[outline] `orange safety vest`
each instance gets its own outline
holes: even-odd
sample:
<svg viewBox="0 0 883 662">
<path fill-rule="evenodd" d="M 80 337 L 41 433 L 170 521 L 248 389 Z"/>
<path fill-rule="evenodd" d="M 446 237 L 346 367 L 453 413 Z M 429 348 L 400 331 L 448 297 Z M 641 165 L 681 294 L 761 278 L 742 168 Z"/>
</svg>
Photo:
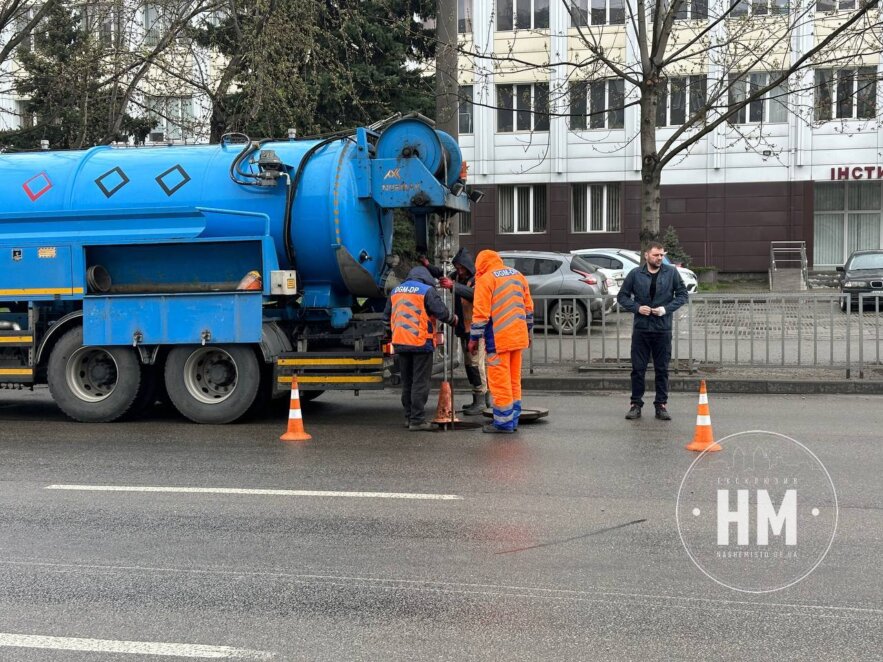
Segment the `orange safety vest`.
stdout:
<svg viewBox="0 0 883 662">
<path fill-rule="evenodd" d="M 473 316 L 470 335 L 473 340 L 484 336 L 489 353 L 519 350 L 529 346 L 529 327 L 532 323 L 533 315 L 533 303 L 530 296 L 528 283 L 521 273 L 504 265 L 497 254 L 491 251 L 482 251 L 477 262 L 478 275 L 476 282 Z"/>
<path fill-rule="evenodd" d="M 434 320 L 425 310 L 425 295 L 431 286 L 415 281 L 406 281 L 393 289 L 390 296 L 391 302 L 391 311 L 390 324 L 392 328 L 392 341 L 393 345 L 421 348 L 431 351 L 434 347 Z"/>
</svg>

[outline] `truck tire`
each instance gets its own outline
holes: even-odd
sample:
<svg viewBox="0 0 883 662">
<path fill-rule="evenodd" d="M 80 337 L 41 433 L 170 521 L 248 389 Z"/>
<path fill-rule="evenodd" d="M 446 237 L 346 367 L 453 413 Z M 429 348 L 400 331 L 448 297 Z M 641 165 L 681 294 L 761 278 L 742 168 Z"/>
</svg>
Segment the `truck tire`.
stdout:
<svg viewBox="0 0 883 662">
<path fill-rule="evenodd" d="M 170 350 L 165 367 L 165 383 L 169 398 L 178 411 L 187 418 L 197 423 L 222 424 L 233 422 L 247 413 L 255 402 L 261 385 L 261 370 L 257 355 L 250 346 L 236 345 L 220 345 L 216 346 L 179 346 Z"/>
<path fill-rule="evenodd" d="M 310 402 L 314 400 L 320 396 L 326 391 L 323 390 L 299 390 L 299 397 L 300 401 L 305 403 Z"/>
<path fill-rule="evenodd" d="M 84 347 L 82 327 L 77 326 L 64 334 L 52 349 L 47 366 L 47 379 L 51 395 L 61 410 L 73 420 L 92 423 L 114 421 L 126 414 L 131 408 L 141 388 L 141 367 L 136 351 L 127 347 Z"/>
</svg>

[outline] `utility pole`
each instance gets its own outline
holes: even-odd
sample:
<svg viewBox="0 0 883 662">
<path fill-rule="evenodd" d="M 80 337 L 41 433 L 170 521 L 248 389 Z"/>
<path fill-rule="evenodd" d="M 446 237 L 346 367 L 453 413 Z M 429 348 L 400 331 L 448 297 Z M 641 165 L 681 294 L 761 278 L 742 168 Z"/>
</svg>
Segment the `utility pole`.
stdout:
<svg viewBox="0 0 883 662">
<path fill-rule="evenodd" d="M 436 128 L 445 132 L 458 139 L 459 98 L 457 40 L 458 0 L 438 0 L 436 31 L 437 41 L 436 64 Z M 458 214 L 448 217 L 438 217 L 436 225 L 436 240 L 435 249 L 437 264 L 449 261 L 459 248 L 459 223 Z"/>
</svg>

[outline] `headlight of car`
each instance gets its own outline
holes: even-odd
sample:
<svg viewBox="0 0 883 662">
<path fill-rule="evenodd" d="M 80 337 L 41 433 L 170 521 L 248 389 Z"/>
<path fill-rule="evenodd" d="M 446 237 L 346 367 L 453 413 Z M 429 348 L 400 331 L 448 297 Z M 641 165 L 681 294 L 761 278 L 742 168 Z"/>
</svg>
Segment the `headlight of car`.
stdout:
<svg viewBox="0 0 883 662">
<path fill-rule="evenodd" d="M 864 281 L 848 280 L 843 283 L 843 288 L 859 288 L 868 287 L 868 282 Z"/>
<path fill-rule="evenodd" d="M 689 270 L 686 270 L 686 273 L 691 279 L 696 280 L 697 278 L 696 274 L 693 272 Z"/>
</svg>

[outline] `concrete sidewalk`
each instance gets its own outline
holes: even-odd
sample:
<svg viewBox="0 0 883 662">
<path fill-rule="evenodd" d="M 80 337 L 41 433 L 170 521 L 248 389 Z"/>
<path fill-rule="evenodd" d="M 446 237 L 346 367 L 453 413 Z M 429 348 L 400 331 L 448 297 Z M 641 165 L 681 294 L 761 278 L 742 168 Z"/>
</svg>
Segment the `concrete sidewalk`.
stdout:
<svg viewBox="0 0 883 662">
<path fill-rule="evenodd" d="M 748 376 L 744 373 L 727 376 L 718 374 L 688 373 L 670 373 L 669 392 L 698 392 L 699 382 L 704 379 L 710 392 L 721 393 L 780 394 L 883 394 L 883 379 L 846 379 L 807 373 L 802 375 L 784 377 L 759 370 Z M 544 368 L 531 375 L 525 370 L 522 379 L 522 386 L 525 391 L 569 392 L 611 391 L 630 392 L 630 378 L 627 370 L 582 373 L 575 367 L 555 369 Z M 459 369 L 455 373 L 454 390 L 463 394 L 471 388 Z M 647 373 L 647 392 L 652 392 L 654 388 L 652 367 Z"/>
</svg>

